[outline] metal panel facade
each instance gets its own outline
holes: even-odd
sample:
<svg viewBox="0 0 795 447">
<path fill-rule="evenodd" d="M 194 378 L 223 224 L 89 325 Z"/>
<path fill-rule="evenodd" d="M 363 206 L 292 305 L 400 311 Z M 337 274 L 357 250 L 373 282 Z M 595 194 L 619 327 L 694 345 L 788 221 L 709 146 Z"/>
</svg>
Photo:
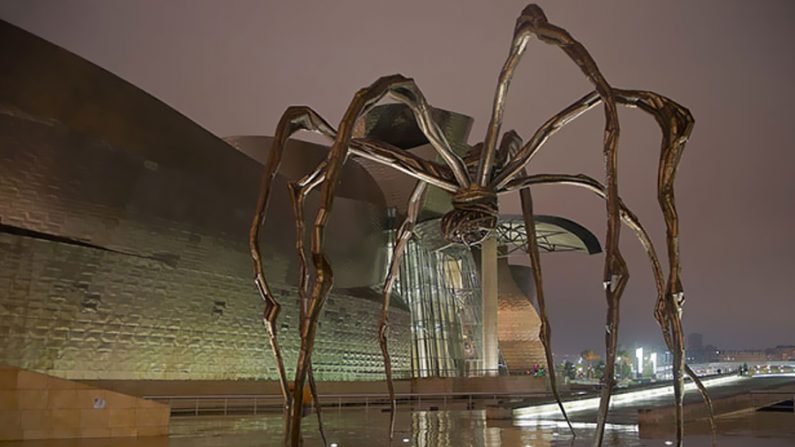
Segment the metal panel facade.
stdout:
<svg viewBox="0 0 795 447">
<path fill-rule="evenodd" d="M 90 63 L 5 23 L 0 23 L 0 50 L 13 61 L 0 76 L 0 354 L 0 362 L 72 379 L 276 379 L 276 375 L 261 318 L 262 306 L 252 280 L 252 268 L 247 245 L 247 232 L 256 197 L 262 166 L 150 96 Z M 321 318 L 314 364 L 317 379 L 382 379 L 383 365 L 376 335 L 381 305 L 376 291 L 386 256 L 385 207 L 372 192 L 377 183 L 353 164 L 351 176 L 368 197 L 340 197 L 329 231 L 341 234 L 338 245 L 329 248 L 339 279 Z M 284 306 L 280 319 L 280 337 L 288 367 L 293 365 L 298 351 L 296 273 L 293 246 L 294 228 L 284 178 L 279 178 L 262 241 L 274 290 Z M 394 301 L 390 347 L 395 370 L 410 369 L 409 310 Z"/>
</svg>

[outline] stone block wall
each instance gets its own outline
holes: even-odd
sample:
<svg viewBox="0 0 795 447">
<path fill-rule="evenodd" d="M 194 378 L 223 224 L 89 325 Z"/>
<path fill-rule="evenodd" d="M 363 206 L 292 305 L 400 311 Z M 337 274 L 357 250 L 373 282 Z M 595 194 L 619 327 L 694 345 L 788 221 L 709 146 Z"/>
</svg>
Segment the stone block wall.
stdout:
<svg viewBox="0 0 795 447">
<path fill-rule="evenodd" d="M 54 377 L 0 364 L 0 441 L 73 438 L 102 438 L 148 436 L 167 436 L 171 409 L 166 405 Z"/>
</svg>

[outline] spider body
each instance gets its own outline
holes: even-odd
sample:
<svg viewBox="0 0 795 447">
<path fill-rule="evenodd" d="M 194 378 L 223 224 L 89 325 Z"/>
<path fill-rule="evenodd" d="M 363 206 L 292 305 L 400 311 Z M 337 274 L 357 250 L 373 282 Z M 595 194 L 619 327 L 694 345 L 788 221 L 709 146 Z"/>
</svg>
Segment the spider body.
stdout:
<svg viewBox="0 0 795 447">
<path fill-rule="evenodd" d="M 556 387 L 551 344 L 551 330 L 546 312 L 539 251 L 535 235 L 531 188 L 540 185 L 571 185 L 592 191 L 606 202 L 607 226 L 605 241 L 604 287 L 608 310 L 605 335 L 606 363 L 594 444 L 601 447 L 613 385 L 619 325 L 619 301 L 630 275 L 618 246 L 622 223 L 634 232 L 649 257 L 657 291 L 655 316 L 674 359 L 673 367 L 678 446 L 682 445 L 684 372 L 693 378 L 711 411 L 711 403 L 698 377 L 684 363 L 684 335 L 681 322 L 683 288 L 680 273 L 677 215 L 672 187 L 682 154 L 693 125 L 692 115 L 683 107 L 664 96 L 648 91 L 616 89 L 607 82 L 588 51 L 564 29 L 549 23 L 538 5 L 528 5 L 517 19 L 508 57 L 500 72 L 490 119 L 483 142 L 473 146 L 464 159 L 453 150 L 431 115 L 432 109 L 414 81 L 401 75 L 384 76 L 356 93 L 336 129 L 308 106 L 290 106 L 279 121 L 263 174 L 260 193 L 249 237 L 256 285 L 265 305 L 263 317 L 276 363 L 285 404 L 285 443 L 294 447 L 301 445 L 302 392 L 307 380 L 317 400 L 311 366 L 311 359 L 318 319 L 333 282 L 333 270 L 324 250 L 325 226 L 332 209 L 343 163 L 350 157 L 361 157 L 395 169 L 417 181 L 399 231 L 384 284 L 382 316 L 378 332 L 392 408 L 390 436 L 394 428 L 396 409 L 388 344 L 390 296 L 407 243 L 411 239 L 428 184 L 436 186 L 451 194 L 452 210 L 441 218 L 441 231 L 448 241 L 469 246 L 482 242 L 496 226 L 498 215 L 498 195 L 519 191 L 528 241 L 527 248 L 533 272 L 541 327 L 539 336 L 545 349 L 550 387 L 564 417 L 569 421 Z M 313 131 L 331 140 L 328 157 L 311 172 L 290 186 L 296 229 L 296 251 L 300 268 L 299 296 L 301 347 L 292 387 L 288 383 L 276 332 L 280 304 L 268 288 L 258 241 L 258 231 L 264 219 L 271 190 L 271 182 L 279 168 L 286 141 L 297 131 Z M 525 143 L 513 130 L 505 133 L 497 147 L 507 93 L 514 71 L 532 37 L 562 49 L 593 85 L 595 89 L 543 123 Z M 667 280 L 652 241 L 636 217 L 619 197 L 617 180 L 618 106 L 636 108 L 654 117 L 662 132 L 657 196 L 666 224 Z M 528 165 L 547 140 L 573 120 L 601 104 L 605 117 L 604 139 L 605 183 L 581 174 L 526 174 Z M 356 123 L 386 96 L 409 107 L 418 126 L 438 155 L 438 161 L 422 158 L 411 152 L 371 138 L 362 137 L 356 133 Z M 309 192 L 320 187 L 321 205 L 312 224 L 311 260 L 315 275 L 312 282 L 304 246 L 304 201 Z"/>
<path fill-rule="evenodd" d="M 497 194 L 485 188 L 476 187 L 457 192 L 453 195 L 451 200 L 453 209 L 443 216 L 440 223 L 443 236 L 448 242 L 469 246 L 476 245 L 483 241 L 496 227 L 499 213 L 497 201 Z"/>
</svg>

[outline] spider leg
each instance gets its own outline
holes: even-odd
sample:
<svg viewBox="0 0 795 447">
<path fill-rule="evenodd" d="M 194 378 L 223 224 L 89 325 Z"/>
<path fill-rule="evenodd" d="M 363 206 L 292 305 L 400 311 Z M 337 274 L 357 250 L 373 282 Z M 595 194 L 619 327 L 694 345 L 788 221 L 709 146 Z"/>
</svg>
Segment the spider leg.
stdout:
<svg viewBox="0 0 795 447">
<path fill-rule="evenodd" d="M 484 142 L 483 154 L 475 180 L 480 186 L 490 185 L 497 136 L 501 127 L 506 95 L 514 72 L 530 38 L 534 36 L 543 42 L 557 46 L 565 52 L 593 84 L 603 103 L 606 120 L 604 135 L 604 149 L 607 184 L 607 229 L 605 241 L 605 256 L 604 279 L 606 299 L 608 304 L 607 329 L 605 334 L 606 354 L 605 381 L 602 390 L 594 445 L 601 447 L 610 399 L 615 383 L 614 374 L 619 322 L 619 302 L 630 275 L 619 248 L 620 222 L 618 203 L 617 162 L 617 148 L 619 132 L 619 123 L 616 105 L 612 90 L 585 47 L 563 29 L 549 23 L 542 10 L 536 4 L 526 6 L 517 20 L 509 55 L 501 71 L 494 99 L 492 113 Z"/>
<path fill-rule="evenodd" d="M 666 226 L 666 245 L 669 263 L 668 276 L 665 293 L 674 348 L 673 352 L 675 376 L 675 389 L 684 390 L 682 372 L 685 368 L 684 334 L 681 322 L 682 306 L 684 302 L 684 292 L 680 277 L 681 269 L 680 261 L 678 216 L 675 204 L 674 187 L 675 176 L 687 141 L 692 131 L 694 119 L 687 109 L 673 101 L 655 93 L 644 91 L 619 90 L 615 93 L 621 97 L 621 101 L 629 106 L 637 107 L 653 116 L 661 129 L 663 136 L 661 146 L 660 161 L 658 167 L 658 199 Z M 710 412 L 713 446 L 716 442 L 716 430 L 714 418 Z M 681 445 L 684 426 L 677 424 L 677 443 Z M 712 410 L 711 402 L 705 389 L 699 386 L 708 408 Z M 680 399 L 677 403 L 677 423 L 681 419 L 682 403 Z"/>
<path fill-rule="evenodd" d="M 500 190 L 517 175 L 521 174 L 533 157 L 548 139 L 569 123 L 602 102 L 598 93 L 594 91 L 581 98 L 546 121 L 521 148 L 512 156 L 510 161 L 500 170 L 489 185 L 496 190 Z"/>
<path fill-rule="evenodd" d="M 318 165 L 314 171 L 296 182 L 288 184 L 296 227 L 296 250 L 299 262 L 299 298 L 300 302 L 299 309 L 300 314 L 299 319 L 300 323 L 299 330 L 301 333 L 306 323 L 307 303 L 307 290 L 309 279 L 309 275 L 304 247 L 304 207 L 305 199 L 310 192 L 325 179 L 326 160 Z M 322 420 L 321 407 L 313 372 L 313 368 L 310 363 L 308 374 L 309 385 L 318 421 L 318 428 L 324 445 L 328 444 Z"/>
<path fill-rule="evenodd" d="M 433 184 L 448 190 L 457 190 L 452 174 L 446 167 L 420 158 L 413 154 L 374 139 L 362 138 L 351 140 L 349 148 L 352 155 L 368 159 L 394 168 L 421 180 L 421 185 Z M 306 313 L 308 298 L 308 284 L 310 278 L 304 246 L 304 202 L 309 193 L 322 183 L 326 177 L 327 160 L 323 160 L 310 174 L 295 182 L 288 184 L 296 226 L 296 250 L 299 262 L 299 287 L 301 332 L 306 321 Z M 311 362 L 307 375 L 317 414 L 319 429 L 323 442 L 327 444 L 322 420 L 321 407 L 312 369 Z M 394 403 L 394 394 L 391 378 L 391 367 L 387 367 L 387 373 L 391 399 Z M 390 425 L 392 433 L 394 426 L 394 416 Z M 385 339 L 382 345 L 382 352 L 385 352 Z M 405 245 L 399 249 L 401 257 Z M 385 365 L 391 365 L 386 357 Z M 391 295 L 391 282 L 389 287 Z"/>
<path fill-rule="evenodd" d="M 684 366 L 686 372 L 696 385 L 708 410 L 708 419 L 710 424 L 711 434 L 711 441 L 712 447 L 716 447 L 717 443 L 717 427 L 714 416 L 714 406 L 706 388 L 698 376 L 686 362 Z"/>
<path fill-rule="evenodd" d="M 296 251 L 299 262 L 299 278 L 300 316 L 302 326 L 306 317 L 308 299 L 307 295 L 310 275 L 308 269 L 304 246 L 304 210 L 305 200 L 309 193 L 325 180 L 325 170 L 327 166 L 327 161 L 323 160 L 314 171 L 296 182 L 288 184 L 295 222 L 296 232 Z"/>
<path fill-rule="evenodd" d="M 329 216 L 332 211 L 336 187 L 339 182 L 343 164 L 348 154 L 356 120 L 365 113 L 387 94 L 391 94 L 395 99 L 408 103 L 413 99 L 419 99 L 414 95 L 419 94 L 413 81 L 400 75 L 381 77 L 368 87 L 359 90 L 354 96 L 340 123 L 338 131 L 326 161 L 325 178 L 321 187 L 321 206 L 314 219 L 311 249 L 315 275 L 307 308 L 307 320 L 301 335 L 301 348 L 299 354 L 294 384 L 295 385 L 290 428 L 289 442 L 295 447 L 299 446 L 301 441 L 301 432 L 300 427 L 303 405 L 299 394 L 304 386 L 311 359 L 317 328 L 317 322 L 328 294 L 333 284 L 333 271 L 324 250 L 324 235 Z M 429 123 L 433 123 L 429 116 L 429 108 L 414 107 L 415 115 Z M 455 166 L 450 166 L 455 176 Z"/>
<path fill-rule="evenodd" d="M 368 138 L 354 138 L 350 144 L 350 151 L 353 155 L 386 165 L 424 182 L 453 193 L 459 190 L 459 186 L 456 182 L 452 172 L 448 167 L 429 160 L 424 159 L 408 151 L 390 145 L 386 143 Z"/>
<path fill-rule="evenodd" d="M 286 142 L 293 133 L 300 130 L 309 130 L 332 136 L 334 132 L 328 124 L 312 110 L 306 107 L 289 107 L 283 114 L 277 127 L 270 152 L 264 168 L 256 209 L 250 229 L 249 236 L 249 246 L 254 265 L 255 283 L 265 306 L 263 317 L 279 376 L 281 389 L 284 401 L 284 409 L 285 415 L 289 414 L 291 404 L 282 354 L 278 344 L 276 323 L 281 307 L 273 295 L 266 280 L 258 238 L 260 228 L 265 218 L 272 185 L 272 181 L 278 170 Z M 289 425 L 289 419 L 285 418 L 285 423 Z"/>
<path fill-rule="evenodd" d="M 520 195 L 523 215 L 527 238 L 527 249 L 531 262 L 541 325 L 539 335 L 544 348 L 547 365 L 549 382 L 553 394 L 573 436 L 576 435 L 562 402 L 557 387 L 551 341 L 551 330 L 546 310 L 542 279 L 540 258 L 536 235 L 532 197 L 529 186 L 520 190 Z"/>
<path fill-rule="evenodd" d="M 518 151 L 522 144 L 522 137 L 514 130 L 510 130 L 504 133 L 499 146 L 495 154 L 495 161 L 498 166 L 502 166 Z"/>
<path fill-rule="evenodd" d="M 410 239 L 421 208 L 427 187 L 427 183 L 418 181 L 409 200 L 407 214 L 397 233 L 395 246 L 383 289 L 383 305 L 381 322 L 379 328 L 379 340 L 383 356 L 391 409 L 389 434 L 390 432 L 390 440 L 393 436 L 396 414 L 396 405 L 391 364 L 387 342 L 389 327 L 388 315 L 391 295 L 394 283 L 398 275 L 403 255 Z"/>
<path fill-rule="evenodd" d="M 412 111 L 420 129 L 437 152 L 449 167 L 459 185 L 464 188 L 468 188 L 471 182 L 466 165 L 462 158 L 452 150 L 444 134 L 430 115 L 430 107 L 421 91 L 413 80 L 404 78 L 405 79 L 390 89 L 389 94 L 392 98 L 408 106 Z"/>
<path fill-rule="evenodd" d="M 527 239 L 527 252 L 530 258 L 538 306 L 538 311 L 541 324 L 539 332 L 539 337 L 544 348 L 551 391 L 568 425 L 573 437 L 577 437 L 561 399 L 558 391 L 551 341 L 551 327 L 547 314 L 543 286 L 540 256 L 536 234 L 532 195 L 529 185 L 519 190 Z M 505 161 L 517 151 L 522 144 L 522 139 L 514 130 L 505 133 L 502 137 L 497 154 L 498 165 L 502 165 Z"/>
<path fill-rule="evenodd" d="M 566 31 L 549 23 L 542 10 L 536 5 L 527 5 L 517 20 L 509 54 L 500 72 L 497 89 L 494 97 L 491 117 L 487 130 L 480 166 L 475 180 L 482 185 L 490 184 L 491 170 L 494 163 L 497 138 L 502 124 L 507 93 L 515 70 L 525 51 L 530 38 L 534 36 L 545 42 L 560 47 L 578 66 L 596 87 L 595 97 L 605 99 L 605 109 L 607 116 L 607 122 L 605 148 L 611 145 L 615 146 L 618 134 L 618 119 L 610 87 L 599 71 L 597 66 L 585 48 Z"/>
<path fill-rule="evenodd" d="M 651 239 L 637 217 L 621 200 L 619 203 L 622 220 L 636 235 L 647 254 L 655 281 L 658 297 L 655 309 L 654 316 L 662 330 L 664 340 L 669 349 L 673 352 L 677 345 L 671 333 L 676 324 L 681 332 L 681 315 L 670 311 L 670 303 L 666 291 L 662 267 Z M 582 175 L 569 175 L 561 174 L 557 175 L 541 174 L 521 178 L 511 182 L 504 192 L 517 189 L 523 190 L 531 185 L 552 184 L 560 184 L 576 186 L 590 190 L 602 198 L 606 198 L 606 188 L 598 181 L 588 176 Z M 706 389 L 699 377 L 686 363 L 683 369 L 696 385 L 707 407 L 712 434 L 713 446 L 716 441 L 716 428 L 712 402 Z M 683 434 L 678 427 L 683 427 L 682 411 L 677 411 L 677 441 L 680 446 Z M 674 389 L 677 408 L 680 408 L 683 396 L 683 389 L 675 386 Z M 675 380 L 684 373 L 674 369 Z"/>
<path fill-rule="evenodd" d="M 663 135 L 658 174 L 658 200 L 662 209 L 666 225 L 669 272 L 667 284 L 659 297 L 654 316 L 663 323 L 664 335 L 671 342 L 669 346 L 674 356 L 674 387 L 675 393 L 678 445 L 683 437 L 683 414 L 684 372 L 688 370 L 699 390 L 709 411 L 713 442 L 715 444 L 717 434 L 711 402 L 706 389 L 696 375 L 685 365 L 684 338 L 681 322 L 682 307 L 684 294 L 680 278 L 680 262 L 678 238 L 678 220 L 674 196 L 674 179 L 687 140 L 692 130 L 694 119 L 687 109 L 668 98 L 652 92 L 644 91 L 613 89 L 614 99 L 621 105 L 638 108 L 653 116 L 661 129 Z M 513 159 L 497 175 L 489 187 L 498 191 L 505 187 L 526 165 L 547 139 L 565 125 L 601 102 L 602 98 L 598 92 L 591 92 L 547 121 L 517 153 Z"/>
</svg>

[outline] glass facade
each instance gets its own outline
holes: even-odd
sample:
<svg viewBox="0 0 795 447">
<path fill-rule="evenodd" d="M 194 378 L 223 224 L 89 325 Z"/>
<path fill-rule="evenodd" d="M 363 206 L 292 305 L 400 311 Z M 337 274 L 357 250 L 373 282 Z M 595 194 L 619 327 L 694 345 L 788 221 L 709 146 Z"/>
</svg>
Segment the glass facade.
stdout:
<svg viewBox="0 0 795 447">
<path fill-rule="evenodd" d="M 479 275 L 475 261 L 470 250 L 462 246 L 452 246 L 434 251 L 424 246 L 418 238 L 414 237 L 409 241 L 401 265 L 394 291 L 401 296 L 410 309 L 412 338 L 411 377 L 463 377 L 477 374 L 482 368 L 481 356 L 482 328 L 480 316 L 481 302 Z"/>
</svg>

